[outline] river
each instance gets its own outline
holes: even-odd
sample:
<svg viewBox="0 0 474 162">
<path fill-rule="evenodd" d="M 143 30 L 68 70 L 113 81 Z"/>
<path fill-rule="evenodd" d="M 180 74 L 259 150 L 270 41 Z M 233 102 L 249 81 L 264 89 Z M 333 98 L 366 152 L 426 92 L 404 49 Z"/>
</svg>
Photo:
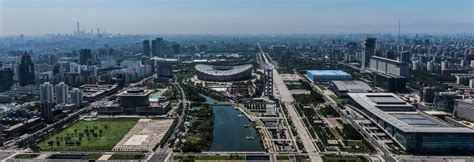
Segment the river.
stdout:
<svg viewBox="0 0 474 162">
<path fill-rule="evenodd" d="M 264 151 L 262 146 L 260 137 L 258 133 L 249 120 L 246 116 L 232 106 L 213 106 L 214 120 L 213 140 L 209 151 L 221 152 L 222 151 L 240 151 L 245 152 L 260 151 Z M 202 96 L 206 98 L 206 101 L 216 101 L 212 98 L 204 95 Z"/>
</svg>

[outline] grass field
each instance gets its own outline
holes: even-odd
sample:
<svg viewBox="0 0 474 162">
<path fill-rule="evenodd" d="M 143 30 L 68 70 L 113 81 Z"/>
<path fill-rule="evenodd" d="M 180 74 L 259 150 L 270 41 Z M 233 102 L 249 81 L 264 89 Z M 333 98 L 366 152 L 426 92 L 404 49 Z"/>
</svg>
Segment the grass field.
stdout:
<svg viewBox="0 0 474 162">
<path fill-rule="evenodd" d="M 138 121 L 135 119 L 100 119 L 92 121 L 80 121 L 77 123 L 57 134 L 52 136 L 46 140 L 38 144 L 39 149 L 42 151 L 110 151 L 124 136 L 136 123 Z"/>
</svg>

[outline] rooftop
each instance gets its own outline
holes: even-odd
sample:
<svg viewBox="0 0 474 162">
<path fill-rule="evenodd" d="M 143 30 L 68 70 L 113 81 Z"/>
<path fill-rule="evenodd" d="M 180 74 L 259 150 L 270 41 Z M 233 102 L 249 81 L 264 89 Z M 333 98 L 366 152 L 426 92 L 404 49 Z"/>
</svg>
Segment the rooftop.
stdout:
<svg viewBox="0 0 474 162">
<path fill-rule="evenodd" d="M 419 132 L 436 133 L 474 133 L 474 130 L 468 128 L 462 127 L 454 127 L 434 117 L 420 111 L 415 110 L 412 105 L 408 104 L 393 93 L 348 93 L 349 96 L 361 106 L 368 111 L 389 124 L 405 132 L 414 132 L 421 133 Z"/>
<path fill-rule="evenodd" d="M 243 72 L 252 68 L 254 66 L 250 64 L 249 64 L 233 66 L 218 66 L 201 64 L 197 64 L 195 67 L 195 69 L 203 73 L 210 75 L 224 76 L 237 74 Z"/>
<path fill-rule="evenodd" d="M 345 91 L 353 93 L 361 93 L 372 92 L 373 90 L 369 85 L 362 81 L 331 81 L 332 84 L 340 91 Z"/>
<path fill-rule="evenodd" d="M 308 73 L 312 75 L 351 75 L 341 70 L 307 70 Z"/>
</svg>

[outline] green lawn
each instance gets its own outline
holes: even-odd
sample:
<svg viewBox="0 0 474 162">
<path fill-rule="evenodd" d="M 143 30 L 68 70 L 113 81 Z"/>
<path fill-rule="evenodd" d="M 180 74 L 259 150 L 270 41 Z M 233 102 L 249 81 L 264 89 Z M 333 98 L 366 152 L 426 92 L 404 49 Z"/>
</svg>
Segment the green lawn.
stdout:
<svg viewBox="0 0 474 162">
<path fill-rule="evenodd" d="M 39 154 L 19 154 L 15 156 L 14 155 L 14 159 L 33 159 L 39 156 Z"/>
<path fill-rule="evenodd" d="M 80 121 L 77 123 L 57 134 L 52 136 L 46 140 L 38 144 L 41 151 L 110 151 L 136 123 L 138 121 L 135 119 L 101 119 L 93 121 Z"/>
</svg>

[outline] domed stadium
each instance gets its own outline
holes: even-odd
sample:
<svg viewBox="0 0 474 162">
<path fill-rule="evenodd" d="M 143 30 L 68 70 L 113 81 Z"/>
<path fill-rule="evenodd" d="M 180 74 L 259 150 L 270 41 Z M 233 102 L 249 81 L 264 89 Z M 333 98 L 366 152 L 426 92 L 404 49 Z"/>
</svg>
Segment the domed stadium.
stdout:
<svg viewBox="0 0 474 162">
<path fill-rule="evenodd" d="M 195 66 L 197 77 L 199 80 L 208 81 L 220 82 L 237 81 L 247 80 L 251 78 L 252 70 L 253 65 L 249 64 L 233 66 L 219 66 L 211 65 L 199 64 Z"/>
</svg>

